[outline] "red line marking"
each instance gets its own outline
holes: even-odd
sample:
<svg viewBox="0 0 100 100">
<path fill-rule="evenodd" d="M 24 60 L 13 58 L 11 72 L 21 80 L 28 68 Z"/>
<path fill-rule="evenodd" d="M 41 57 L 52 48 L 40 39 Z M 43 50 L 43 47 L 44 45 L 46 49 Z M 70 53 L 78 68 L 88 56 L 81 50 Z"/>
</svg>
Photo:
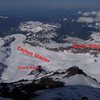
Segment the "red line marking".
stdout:
<svg viewBox="0 0 100 100">
<path fill-rule="evenodd" d="M 92 44 L 73 44 L 72 48 L 77 48 L 75 49 L 80 48 L 85 48 L 96 49 L 100 49 L 100 45 Z"/>
</svg>

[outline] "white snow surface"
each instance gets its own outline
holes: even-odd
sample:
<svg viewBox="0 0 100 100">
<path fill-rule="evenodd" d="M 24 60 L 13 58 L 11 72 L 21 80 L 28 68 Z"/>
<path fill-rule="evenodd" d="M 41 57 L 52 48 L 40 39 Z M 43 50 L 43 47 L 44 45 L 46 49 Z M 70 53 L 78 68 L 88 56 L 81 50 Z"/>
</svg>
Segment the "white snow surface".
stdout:
<svg viewBox="0 0 100 100">
<path fill-rule="evenodd" d="M 100 80 L 100 64 L 99 59 L 100 61 L 100 55 L 97 59 L 96 57 L 97 61 L 98 62 L 94 62 L 94 57 L 88 53 L 84 54 L 78 53 L 80 54 L 76 54 L 70 53 L 67 51 L 62 52 L 58 52 L 50 51 L 42 47 L 35 47 L 31 46 L 28 44 L 24 44 L 23 42 L 26 38 L 26 36 L 21 34 L 14 34 L 16 35 L 12 35 L 9 37 L 14 37 L 17 39 L 13 42 L 12 42 L 10 47 L 11 49 L 11 53 L 10 58 L 9 56 L 5 62 L 8 66 L 8 67 L 5 71 L 2 76 L 2 79 L 8 82 L 15 81 L 17 81 L 21 79 L 29 79 L 29 80 L 33 78 L 34 80 L 34 76 L 33 75 L 29 76 L 27 76 L 31 71 L 29 68 L 28 70 L 24 69 L 18 70 L 18 68 L 16 68 L 20 65 L 21 66 L 28 66 L 33 65 L 37 66 L 38 65 L 42 65 L 43 68 L 49 71 L 55 71 L 59 69 L 65 69 L 69 68 L 73 66 L 77 66 L 85 72 L 90 76 L 97 79 L 99 82 Z M 19 45 L 20 46 L 34 53 L 36 53 L 42 55 L 42 56 L 47 58 L 51 61 L 49 63 L 42 61 L 34 57 L 31 57 L 24 54 L 20 52 L 16 49 Z"/>
<path fill-rule="evenodd" d="M 46 32 L 52 30 L 56 29 L 54 28 L 59 28 L 59 25 L 47 24 L 45 24 L 41 22 L 35 21 L 37 22 L 32 21 L 28 21 L 28 22 L 21 23 L 19 27 L 20 30 L 24 32 L 31 32 L 36 33 L 41 31 L 45 31 Z"/>
<path fill-rule="evenodd" d="M 90 35 L 91 39 L 93 39 L 92 42 L 100 42 L 100 32 L 92 32 L 91 37 Z"/>
<path fill-rule="evenodd" d="M 100 84 L 91 78 L 92 77 L 81 75 L 76 75 L 78 74 L 75 75 L 68 78 L 65 77 L 64 79 L 61 74 L 60 76 L 58 75 L 53 77 L 54 80 L 59 77 L 60 81 L 64 82 L 66 86 L 67 84 L 67 86 L 70 85 L 84 85 L 89 86 L 96 87 L 100 88 Z"/>
<path fill-rule="evenodd" d="M 3 38 L 0 38 L 0 45 L 1 47 L 4 43 L 5 42 L 1 39 Z"/>
</svg>

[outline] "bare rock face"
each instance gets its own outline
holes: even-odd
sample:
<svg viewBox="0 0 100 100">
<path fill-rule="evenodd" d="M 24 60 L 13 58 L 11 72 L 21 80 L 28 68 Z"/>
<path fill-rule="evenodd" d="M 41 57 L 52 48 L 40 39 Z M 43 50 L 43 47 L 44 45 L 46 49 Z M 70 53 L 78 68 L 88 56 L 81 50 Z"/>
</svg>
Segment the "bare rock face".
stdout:
<svg viewBox="0 0 100 100">
<path fill-rule="evenodd" d="M 67 68 L 67 73 L 68 73 L 67 77 L 72 76 L 78 74 L 82 74 L 86 76 L 86 75 L 82 70 L 75 66 L 72 67 L 68 69 Z"/>
<path fill-rule="evenodd" d="M 7 69 L 7 65 L 6 65 L 2 63 L 0 63 L 0 78 L 2 74 L 5 69 L 6 67 Z"/>
<path fill-rule="evenodd" d="M 47 72 L 41 67 L 43 66 L 38 65 L 40 66 L 36 66 L 37 68 L 36 69 L 31 71 L 28 75 L 34 75 L 38 76 L 40 74 L 47 74 Z"/>
<path fill-rule="evenodd" d="M 54 71 L 50 72 L 46 72 L 48 73 L 46 75 L 42 77 L 40 75 L 40 78 L 36 78 L 35 80 L 31 80 L 30 82 L 27 80 L 21 80 L 16 82 L 8 83 L 0 83 L 0 96 L 3 97 L 7 98 L 11 98 L 15 100 L 19 100 L 17 99 L 21 98 L 25 100 L 31 100 L 32 98 L 36 98 L 36 97 L 40 95 L 36 92 L 39 90 L 43 90 L 48 89 L 46 90 L 53 89 L 59 89 L 64 88 L 64 91 L 67 91 L 67 89 L 72 89 L 70 90 L 73 91 L 74 91 L 75 88 L 79 86 L 73 86 L 70 88 L 70 86 L 66 87 L 65 82 L 62 80 L 60 80 L 61 75 L 62 76 L 64 76 L 66 80 L 72 76 L 77 75 L 75 74 L 84 75 L 84 77 L 89 77 L 87 74 L 77 67 L 75 66 L 73 66 L 67 69 L 58 70 L 53 72 Z M 83 95 L 79 95 L 82 97 L 79 99 L 84 100 L 88 100 L 88 97 Z M 42 73 L 43 70 L 40 66 L 39 69 L 37 71 L 41 73 Z M 56 98 L 57 100 L 60 99 L 59 96 L 56 96 Z M 55 77 L 59 78 L 59 80 L 56 80 Z M 86 86 L 86 89 L 90 88 L 92 87 L 88 87 L 88 88 Z M 84 88 L 82 85 L 81 88 Z M 90 77 L 92 79 L 92 80 L 94 79 Z M 71 98 L 70 96 L 69 100 Z M 31 74 L 33 75 L 32 72 Z M 96 80 L 95 81 L 97 84 Z M 63 96 L 62 99 L 63 100 Z"/>
<path fill-rule="evenodd" d="M 7 98 L 11 98 L 15 100 L 17 100 L 21 98 L 22 99 L 27 100 L 31 100 L 31 98 L 34 98 L 39 95 L 35 94 L 36 91 L 39 90 L 47 89 L 51 89 L 64 86 L 64 83 L 59 81 L 56 81 L 50 78 L 41 78 L 40 80 L 36 80 L 31 82 L 32 83 L 27 83 L 25 84 L 23 83 L 28 81 L 26 80 L 27 81 L 23 80 L 19 82 L 7 83 L 0 83 L 0 96 Z"/>
<path fill-rule="evenodd" d="M 65 76 L 63 77 L 69 77 L 73 76 L 77 74 L 81 74 L 87 76 L 86 73 L 85 73 L 80 69 L 76 66 L 73 66 L 68 69 L 65 69 L 65 71 L 61 71 L 61 69 L 59 72 L 59 70 L 53 73 L 53 75 L 59 75 L 64 74 Z"/>
</svg>

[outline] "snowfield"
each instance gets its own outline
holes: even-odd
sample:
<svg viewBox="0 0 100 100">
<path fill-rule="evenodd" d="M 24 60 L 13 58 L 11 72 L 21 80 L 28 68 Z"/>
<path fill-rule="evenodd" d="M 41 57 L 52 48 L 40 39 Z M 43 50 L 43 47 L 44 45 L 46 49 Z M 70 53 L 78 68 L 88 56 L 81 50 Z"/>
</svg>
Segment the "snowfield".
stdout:
<svg viewBox="0 0 100 100">
<path fill-rule="evenodd" d="M 0 45 L 1 47 L 4 43 L 5 42 L 1 39 L 3 38 L 0 38 Z"/>
<path fill-rule="evenodd" d="M 100 100 L 100 51 L 90 50 L 76 50 L 69 47 L 76 43 L 83 44 L 95 44 L 100 45 L 100 32 L 92 32 L 89 39 L 88 40 L 84 40 L 77 37 L 73 37 L 69 36 L 60 37 L 58 32 L 55 30 L 61 27 L 59 24 L 51 24 L 39 22 L 29 21 L 27 22 L 23 22 L 18 26 L 19 34 L 15 34 L 6 36 L 4 37 L 0 37 L 0 100 L 12 100 L 12 98 L 16 100 L 20 99 L 21 97 L 25 100 L 45 100 L 43 99 L 50 100 Z M 19 46 L 33 53 L 33 54 L 37 54 L 42 56 L 48 59 L 51 62 L 46 62 L 37 58 L 33 56 L 29 56 L 27 53 L 25 54 L 16 48 L 20 47 Z M 90 13 L 85 13 L 76 21 L 80 22 L 91 23 L 93 22 L 93 18 L 88 15 Z M 18 69 L 18 66 L 33 66 L 37 67 L 38 70 L 26 69 Z M 93 12 L 89 15 L 94 15 L 98 12 Z M 63 42 L 56 42 L 61 38 Z M 7 98 L 2 98 L 2 97 L 6 97 Z M 80 14 L 82 14 L 81 11 Z M 38 96 L 36 95 L 39 94 Z"/>
<path fill-rule="evenodd" d="M 51 24 L 53 25 L 48 24 L 44 24 L 41 22 L 36 21 L 38 22 L 31 21 L 27 21 L 29 22 L 24 22 L 20 24 L 19 29 L 22 31 L 31 32 L 36 33 L 42 31 L 46 31 L 55 30 L 55 28 L 59 28 L 61 26 L 57 24 L 58 25 L 55 25 Z"/>
<path fill-rule="evenodd" d="M 25 66 L 36 65 L 34 66 L 40 65 L 45 69 L 49 71 L 52 71 L 60 69 L 64 69 L 68 68 L 72 66 L 77 66 L 79 67 L 90 76 L 97 79 L 99 82 L 100 80 L 100 66 L 99 68 L 100 62 L 99 63 L 100 57 L 100 55 L 98 58 L 94 58 L 94 56 L 89 54 L 90 53 L 82 54 L 84 53 L 74 54 L 67 51 L 61 52 L 56 52 L 48 50 L 42 47 L 35 47 L 31 46 L 28 44 L 23 43 L 23 42 L 26 38 L 26 36 L 21 34 L 15 34 L 17 35 L 12 35 L 8 37 L 14 37 L 16 38 L 14 42 L 12 42 L 10 46 L 11 50 L 11 52 L 10 56 L 6 59 L 5 64 L 8 65 L 7 69 L 5 71 L 2 76 L 2 80 L 9 81 L 17 81 L 21 79 L 31 79 L 35 77 L 33 76 L 26 76 L 32 71 L 30 70 L 18 70 L 18 68 L 16 68 L 20 65 L 21 66 Z M 33 57 L 31 57 L 21 53 L 16 49 L 19 46 L 21 46 L 34 53 L 40 54 L 41 55 L 49 59 L 50 61 L 49 63 L 45 62 L 42 61 Z M 97 59 L 97 62 L 93 61 L 96 59 Z"/>
<path fill-rule="evenodd" d="M 36 21 L 26 21 L 28 22 L 24 22 L 20 23 L 19 27 L 18 28 L 21 33 L 23 32 L 25 32 L 23 33 L 27 35 L 27 39 L 24 41 L 31 44 L 32 45 L 38 45 L 36 44 L 42 45 L 43 43 L 52 42 L 53 41 L 52 38 L 55 38 L 57 35 L 56 29 L 60 28 L 61 26 L 58 24 L 52 24 L 44 23 Z"/>
</svg>

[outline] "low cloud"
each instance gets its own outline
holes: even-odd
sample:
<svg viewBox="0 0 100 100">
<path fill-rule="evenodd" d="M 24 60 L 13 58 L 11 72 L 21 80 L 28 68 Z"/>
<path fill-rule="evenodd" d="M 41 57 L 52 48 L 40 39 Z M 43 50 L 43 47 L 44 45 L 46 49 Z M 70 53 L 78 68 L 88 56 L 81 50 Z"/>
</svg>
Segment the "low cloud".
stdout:
<svg viewBox="0 0 100 100">
<path fill-rule="evenodd" d="M 0 19 L 7 19 L 9 17 L 5 16 L 0 16 Z"/>
<path fill-rule="evenodd" d="M 86 12 L 82 13 L 82 16 L 96 16 L 97 13 L 98 15 L 98 12 L 97 11 L 93 11 L 91 12 Z"/>
<path fill-rule="evenodd" d="M 94 22 L 94 18 L 90 17 L 79 17 L 77 20 L 77 22 L 89 23 L 93 23 Z"/>
<path fill-rule="evenodd" d="M 81 13 L 81 17 L 78 18 L 77 21 L 78 22 L 90 23 L 97 22 L 95 23 L 99 22 L 100 24 L 100 11 L 92 11 L 90 12 L 85 12 Z"/>
</svg>

